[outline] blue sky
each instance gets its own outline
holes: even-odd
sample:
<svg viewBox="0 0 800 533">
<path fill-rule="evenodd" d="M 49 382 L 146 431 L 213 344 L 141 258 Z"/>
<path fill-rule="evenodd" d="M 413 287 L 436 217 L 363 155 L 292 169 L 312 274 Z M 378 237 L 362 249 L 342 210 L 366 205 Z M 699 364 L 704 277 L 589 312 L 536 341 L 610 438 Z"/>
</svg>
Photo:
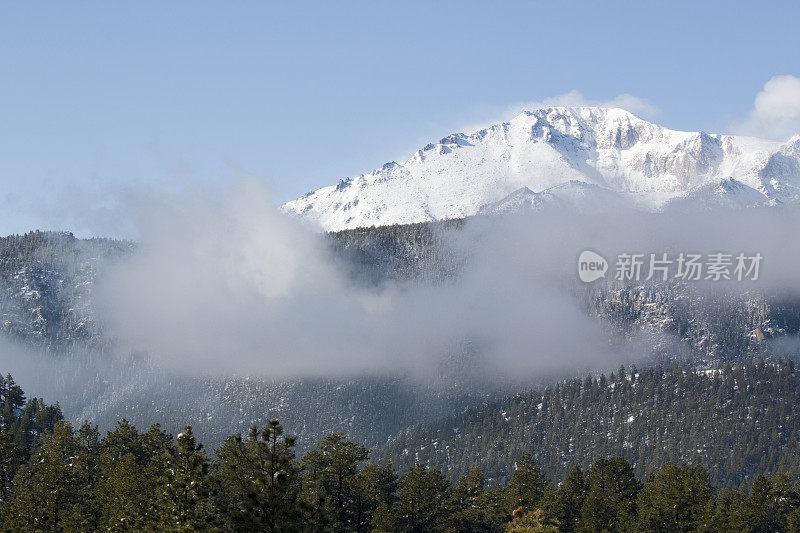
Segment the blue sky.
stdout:
<svg viewBox="0 0 800 533">
<path fill-rule="evenodd" d="M 343 2 L 307 3 L 285 2 L 76 2 L 28 3 L 7 1 L 0 4 L 0 235 L 40 228 L 70 229 L 82 234 L 124 234 L 124 211 L 116 211 L 120 197 L 138 190 L 216 191 L 248 174 L 267 184 L 276 203 L 410 154 L 417 147 L 454 131 L 503 119 L 511 108 L 578 90 L 588 101 L 608 101 L 625 92 L 661 110 L 649 118 L 670 128 L 727 132 L 749 117 L 756 95 L 774 75 L 800 75 L 799 9 L 797 3 L 671 2 L 439 2 L 435 3 Z"/>
</svg>

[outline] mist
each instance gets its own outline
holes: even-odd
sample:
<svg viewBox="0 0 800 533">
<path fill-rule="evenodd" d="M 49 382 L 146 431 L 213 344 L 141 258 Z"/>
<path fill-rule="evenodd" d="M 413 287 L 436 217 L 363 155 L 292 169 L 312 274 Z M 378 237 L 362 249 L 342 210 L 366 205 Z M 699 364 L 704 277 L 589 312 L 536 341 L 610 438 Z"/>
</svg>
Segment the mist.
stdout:
<svg viewBox="0 0 800 533">
<path fill-rule="evenodd" d="M 774 208 L 687 214 L 681 217 L 632 211 L 587 215 L 550 211 L 469 220 L 462 228 L 441 234 L 445 249 L 461 266 L 454 279 L 443 282 L 386 282 L 377 287 L 355 283 L 347 274 L 348 266 L 334 254 L 328 237 L 279 212 L 259 184 L 245 180 L 220 197 L 167 198 L 144 206 L 139 214 L 141 242 L 133 259 L 119 264 L 99 283 L 97 301 L 103 324 L 122 352 L 144 354 L 156 365 L 170 371 L 195 375 L 252 375 L 281 378 L 404 374 L 426 378 L 455 357 L 465 371 L 489 378 L 527 380 L 541 375 L 570 374 L 645 358 L 649 341 L 622 346 L 610 342 L 608 327 L 587 315 L 576 300 L 578 254 L 586 248 L 600 252 L 612 263 L 606 278 L 613 277 L 613 259 L 617 253 L 759 252 L 764 256 L 760 280 L 698 284 L 711 293 L 798 288 L 799 250 L 791 245 L 800 217 L 797 208 Z"/>
<path fill-rule="evenodd" d="M 147 353 L 154 363 L 176 372 L 250 374 L 279 377 L 407 373 L 425 375 L 466 341 L 481 355 L 474 363 L 498 373 L 517 374 L 520 366 L 528 370 L 588 361 L 587 350 L 599 355 L 591 343 L 603 339 L 602 332 L 563 294 L 551 286 L 549 276 L 537 274 L 535 249 L 512 254 L 510 258 L 496 258 L 474 247 L 465 233 L 447 242 L 452 254 L 470 258 L 456 282 L 439 284 L 389 283 L 377 288 L 355 285 L 324 235 L 278 212 L 261 188 L 247 181 L 220 199 L 196 198 L 149 206 L 142 214 L 142 241 L 135 256 L 112 270 L 98 287 L 98 303 L 104 326 L 123 351 Z M 554 334 L 565 329 L 585 331 L 583 338 Z"/>
</svg>

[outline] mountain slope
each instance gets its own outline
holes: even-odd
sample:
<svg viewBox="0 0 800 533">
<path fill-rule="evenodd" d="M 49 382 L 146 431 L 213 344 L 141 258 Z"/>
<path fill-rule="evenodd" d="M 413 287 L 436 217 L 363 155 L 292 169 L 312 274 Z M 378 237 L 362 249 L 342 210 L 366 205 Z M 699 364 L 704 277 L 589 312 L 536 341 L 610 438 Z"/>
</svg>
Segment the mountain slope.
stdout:
<svg viewBox="0 0 800 533">
<path fill-rule="evenodd" d="M 498 215 L 527 210 L 568 209 L 590 214 L 604 212 L 610 209 L 617 211 L 637 208 L 636 200 L 629 195 L 622 194 L 607 188 L 596 185 L 575 180 L 570 181 L 548 188 L 538 193 L 531 191 L 527 186 L 519 189 L 497 202 L 493 202 L 483 206 L 478 211 L 478 215 Z"/>
<path fill-rule="evenodd" d="M 462 376 L 460 370 L 444 366 L 424 384 L 409 378 L 359 376 L 354 378 L 277 380 L 261 377 L 243 378 L 230 376 L 216 378 L 176 375 L 148 364 L 141 354 L 120 353 L 108 331 L 104 331 L 95 303 L 96 285 L 113 263 L 131 259 L 135 243 L 102 239 L 78 239 L 68 232 L 37 232 L 0 238 L 0 361 L 3 373 L 10 372 L 28 382 L 29 392 L 42 397 L 62 399 L 61 407 L 69 418 L 79 421 L 89 420 L 107 430 L 123 417 L 142 428 L 160 420 L 169 431 L 177 433 L 189 422 L 198 436 L 214 448 L 229 434 L 248 431 L 251 424 L 264 425 L 273 417 L 280 418 L 288 432 L 301 433 L 306 437 L 298 443 L 301 450 L 312 446 L 328 432 L 345 432 L 352 438 L 370 445 L 380 442 L 413 422 L 433 420 L 494 397 L 493 384 L 460 388 L 454 385 Z M 432 283 L 451 275 L 456 266 L 441 245 L 439 233 L 464 223 L 452 222 L 370 230 L 359 229 L 329 236 L 331 245 L 355 283 L 373 286 L 389 280 L 424 279 Z M 382 416 L 390 409 L 394 416 Z"/>
<path fill-rule="evenodd" d="M 298 445 L 304 449 L 329 432 L 345 431 L 351 438 L 372 446 L 411 424 L 428 422 L 499 397 L 498 385 L 473 374 L 459 357 L 461 346 L 424 385 L 408 379 L 362 377 L 338 380 L 205 379 L 167 374 L 137 358 L 113 358 L 113 340 L 106 337 L 94 313 L 93 287 L 111 261 L 123 261 L 130 257 L 135 244 L 115 241 L 76 239 L 67 233 L 33 233 L 0 240 L 0 361 L 15 361 L 2 370 L 18 374 L 17 363 L 30 370 L 18 376 L 29 384 L 30 392 L 51 399 L 62 398 L 65 415 L 76 420 L 88 419 L 104 428 L 123 417 L 144 428 L 157 419 L 175 433 L 187 423 L 213 448 L 225 436 L 278 416 L 289 432 L 301 432 L 306 439 Z M 796 333 L 800 327 L 800 304 L 790 295 L 739 297 L 700 293 L 677 283 L 654 286 L 614 287 L 583 285 L 578 305 L 603 323 L 616 339 L 638 338 L 647 331 L 665 332 L 665 337 L 647 336 L 655 352 L 675 361 L 687 348 L 683 362 L 721 366 L 726 361 L 740 362 L 774 353 L 779 346 L 796 355 Z M 458 278 L 463 259 L 447 245 L 470 221 L 355 229 L 328 235 L 332 247 L 355 285 L 378 289 L 385 283 L 445 283 Z M 8 348 L 7 337 L 35 348 L 49 348 L 55 358 L 35 360 L 29 366 L 20 359 L 34 354 Z M 95 357 L 64 357 L 71 351 L 83 352 L 104 351 Z M 550 192 L 555 195 L 574 189 L 569 183 Z M 574 190 L 593 190 L 600 187 L 580 184 Z"/>
<path fill-rule="evenodd" d="M 630 461 L 639 477 L 665 461 L 705 465 L 715 485 L 734 487 L 752 481 L 758 473 L 782 471 L 800 472 L 800 453 L 794 443 L 800 435 L 800 420 L 795 413 L 800 394 L 800 373 L 792 364 L 753 362 L 743 366 L 704 371 L 658 367 L 569 380 L 541 390 L 520 394 L 431 423 L 408 428 L 374 452 L 373 458 L 381 462 L 389 460 L 401 470 L 418 463 L 441 469 L 451 480 L 460 477 L 477 465 L 494 481 L 505 481 L 507 466 L 524 452 L 530 452 L 551 479 L 562 479 L 574 464 L 586 468 L 600 456 L 621 455 Z"/>
<path fill-rule="evenodd" d="M 458 218 L 477 214 L 482 207 L 500 200 L 523 187 L 537 193 L 573 180 L 630 195 L 633 200 L 649 208 L 659 208 L 668 200 L 710 183 L 733 178 L 763 195 L 765 201 L 794 202 L 800 198 L 800 135 L 783 144 L 744 137 L 669 130 L 641 119 L 622 109 L 586 107 L 556 107 L 525 112 L 511 120 L 471 134 L 456 133 L 421 148 L 403 163 L 391 162 L 366 174 L 340 180 L 336 185 L 318 189 L 284 205 L 284 211 L 303 217 L 330 231 L 359 227 L 409 223 Z"/>
<path fill-rule="evenodd" d="M 716 182 L 711 182 L 692 189 L 684 196 L 679 196 L 668 201 L 664 206 L 664 210 L 690 211 L 707 210 L 717 208 L 739 208 L 756 207 L 781 202 L 775 199 L 771 200 L 759 191 L 733 178 L 729 178 Z"/>
<path fill-rule="evenodd" d="M 0 238 L 0 335 L 56 350 L 77 346 L 84 348 L 102 349 L 106 344 L 98 328 L 93 303 L 94 283 L 98 275 L 112 262 L 129 256 L 134 247 L 133 243 L 108 239 L 77 239 L 71 233 L 37 232 Z"/>
</svg>

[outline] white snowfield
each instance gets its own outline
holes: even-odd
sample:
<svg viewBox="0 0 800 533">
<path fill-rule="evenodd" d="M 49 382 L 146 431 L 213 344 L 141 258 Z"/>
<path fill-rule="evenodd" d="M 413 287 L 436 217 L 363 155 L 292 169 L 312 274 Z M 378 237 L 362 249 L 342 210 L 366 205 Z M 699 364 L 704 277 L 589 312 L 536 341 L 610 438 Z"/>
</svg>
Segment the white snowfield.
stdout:
<svg viewBox="0 0 800 533">
<path fill-rule="evenodd" d="M 458 218 L 483 213 L 552 206 L 592 211 L 629 206 L 650 211 L 679 206 L 694 209 L 708 209 L 720 206 L 740 207 L 800 202 L 800 134 L 783 143 L 745 137 L 670 130 L 641 119 L 623 109 L 588 107 L 556 107 L 524 112 L 511 120 L 468 135 L 457 133 L 421 148 L 403 163 L 390 162 L 367 174 L 340 180 L 336 185 L 321 188 L 283 205 L 282 210 L 317 223 L 327 231 Z"/>
</svg>

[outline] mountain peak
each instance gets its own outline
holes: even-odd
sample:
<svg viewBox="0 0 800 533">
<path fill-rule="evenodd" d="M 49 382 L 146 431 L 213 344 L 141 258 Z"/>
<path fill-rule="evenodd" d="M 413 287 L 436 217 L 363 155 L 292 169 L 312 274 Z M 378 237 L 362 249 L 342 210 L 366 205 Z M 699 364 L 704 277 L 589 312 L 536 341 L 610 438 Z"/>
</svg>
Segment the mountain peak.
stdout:
<svg viewBox="0 0 800 533">
<path fill-rule="evenodd" d="M 544 119 L 552 122 L 561 120 L 565 120 L 590 124 L 597 124 L 604 121 L 613 121 L 629 123 L 642 122 L 650 124 L 650 123 L 630 112 L 624 109 L 617 107 L 589 106 L 552 106 L 550 107 L 537 108 L 523 111 L 514 117 L 511 121 L 515 121 L 528 119 L 532 117 L 538 119 Z"/>
<path fill-rule="evenodd" d="M 800 198 L 800 138 L 781 143 L 733 136 L 671 130 L 646 121 L 623 109 L 585 106 L 571 107 L 556 106 L 524 111 L 507 122 L 502 122 L 473 133 L 453 133 L 416 151 L 404 162 L 390 162 L 373 171 L 312 192 L 283 206 L 284 211 L 312 220 L 328 231 L 358 227 L 418 222 L 467 217 L 514 195 L 530 197 L 567 182 L 574 182 L 572 190 L 581 190 L 581 202 L 561 202 L 582 208 L 585 196 L 614 194 L 629 201 L 657 209 L 673 198 L 685 196 L 708 182 L 718 185 L 722 179 L 732 178 L 770 200 L 780 202 Z"/>
</svg>

